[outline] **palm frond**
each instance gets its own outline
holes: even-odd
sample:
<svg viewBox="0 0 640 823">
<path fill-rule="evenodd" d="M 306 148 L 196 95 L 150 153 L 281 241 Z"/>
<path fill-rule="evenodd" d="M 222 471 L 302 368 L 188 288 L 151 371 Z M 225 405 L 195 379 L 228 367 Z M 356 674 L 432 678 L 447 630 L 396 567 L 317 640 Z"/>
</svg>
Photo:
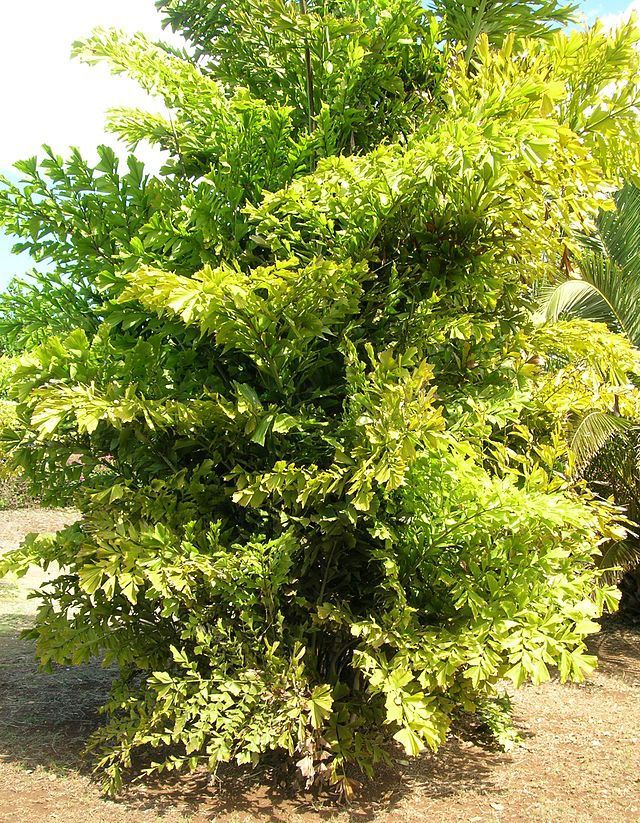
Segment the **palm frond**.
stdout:
<svg viewBox="0 0 640 823">
<path fill-rule="evenodd" d="M 541 294 L 540 309 L 541 319 L 549 322 L 559 320 L 566 316 L 572 316 L 595 322 L 602 322 L 610 325 L 617 322 L 615 311 L 606 298 L 592 283 L 582 279 L 573 279 L 562 283 L 558 286 L 547 290 Z"/>
<path fill-rule="evenodd" d="M 555 321 L 564 317 L 577 317 L 581 319 L 604 323 L 613 331 L 624 334 L 635 345 L 640 344 L 640 271 L 637 278 L 632 272 L 623 270 L 613 259 L 598 251 L 586 250 L 578 262 L 581 276 L 564 282 L 541 293 L 539 317 L 547 321 Z"/>
<path fill-rule="evenodd" d="M 617 208 L 615 211 L 601 211 L 597 222 L 599 235 L 611 258 L 627 273 L 632 276 L 636 282 L 640 282 L 640 189 L 630 184 L 626 184 L 615 196 Z"/>
<path fill-rule="evenodd" d="M 598 235 L 582 238 L 583 253 L 578 262 L 580 277 L 565 282 L 543 294 L 540 303 L 542 319 L 552 321 L 568 316 L 605 323 L 613 330 L 626 335 L 634 345 L 640 346 L 640 189 L 628 184 L 616 196 L 616 211 L 603 211 L 598 217 Z M 574 473 L 587 475 L 591 487 L 600 488 L 626 508 L 631 521 L 640 519 L 640 429 L 630 421 L 611 413 L 594 411 L 580 419 L 571 441 Z M 610 543 L 605 550 L 600 564 L 607 582 L 616 583 L 621 571 L 640 565 L 640 542 L 634 534 L 625 540 Z"/>
<path fill-rule="evenodd" d="M 604 572 L 603 578 L 606 583 L 613 584 L 617 583 L 620 578 L 620 572 L 633 568 L 640 565 L 640 543 L 633 539 L 628 539 L 616 542 L 611 542 L 604 550 L 598 564 Z"/>
<path fill-rule="evenodd" d="M 612 437 L 623 432 L 628 432 L 633 426 L 632 422 L 609 412 L 593 411 L 583 417 L 580 421 L 571 440 L 571 448 L 574 458 L 574 473 L 579 474 L 589 465 Z"/>
<path fill-rule="evenodd" d="M 617 209 L 613 211 L 602 211 L 598 218 L 598 235 L 582 237 L 583 253 L 577 262 L 580 276 L 562 283 L 544 293 L 540 305 L 540 315 L 547 320 L 556 320 L 564 316 L 572 316 L 596 322 L 605 322 L 612 330 L 625 334 L 634 345 L 640 346 L 640 189 L 628 184 L 615 197 Z"/>
<path fill-rule="evenodd" d="M 591 284 L 606 301 L 616 319 L 613 325 L 609 324 L 612 329 L 624 333 L 634 345 L 640 345 L 640 255 L 636 262 L 630 263 L 623 269 L 614 258 L 595 253 L 586 252 L 578 261 L 583 280 Z M 640 236 L 640 220 L 637 229 Z"/>
</svg>

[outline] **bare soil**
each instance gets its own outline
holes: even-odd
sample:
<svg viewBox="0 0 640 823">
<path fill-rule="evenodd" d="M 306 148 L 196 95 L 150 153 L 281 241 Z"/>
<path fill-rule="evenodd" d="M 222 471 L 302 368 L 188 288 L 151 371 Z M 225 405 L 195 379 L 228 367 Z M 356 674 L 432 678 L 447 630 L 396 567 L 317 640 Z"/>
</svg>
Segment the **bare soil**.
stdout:
<svg viewBox="0 0 640 823">
<path fill-rule="evenodd" d="M 37 602 L 26 597 L 42 578 L 36 571 L 19 581 L 9 579 L 0 583 L 0 823 L 234 823 L 320 823 L 330 820 L 340 823 L 418 823 L 619 823 L 640 820 L 640 630 L 610 618 L 593 642 L 602 664 L 587 684 L 562 686 L 556 680 L 537 688 L 526 687 L 513 695 L 517 720 L 525 743 L 506 755 L 454 736 L 438 755 L 426 755 L 412 762 L 398 760 L 349 807 L 324 804 L 307 797 L 290 798 L 270 786 L 265 776 L 232 771 L 213 783 L 203 774 L 135 786 L 115 802 L 103 799 L 87 771 L 81 748 L 98 721 L 97 710 L 109 687 L 110 673 L 96 664 L 72 669 L 58 667 L 51 676 L 37 671 L 31 643 L 20 638 L 20 629 L 30 626 Z M 0 513 L 0 551 L 14 546 L 29 531 L 53 531 L 74 520 L 74 512 L 36 509 Z"/>
</svg>

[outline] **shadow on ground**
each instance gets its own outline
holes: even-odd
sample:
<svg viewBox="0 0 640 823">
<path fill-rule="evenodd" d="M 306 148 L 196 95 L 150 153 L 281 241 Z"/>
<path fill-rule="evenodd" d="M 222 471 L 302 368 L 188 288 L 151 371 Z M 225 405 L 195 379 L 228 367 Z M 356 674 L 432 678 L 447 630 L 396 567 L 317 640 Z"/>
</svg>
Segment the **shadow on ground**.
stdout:
<svg viewBox="0 0 640 823">
<path fill-rule="evenodd" d="M 601 619 L 601 631 L 597 634 L 590 637 L 588 644 L 591 652 L 598 656 L 598 668 L 603 673 L 612 675 L 632 685 L 640 685 L 640 620 L 632 620 L 615 615 Z"/>
<path fill-rule="evenodd" d="M 213 781 L 205 774 L 157 779 L 130 789 L 121 799 L 117 807 L 141 820 L 172 818 L 178 809 L 197 823 L 226 819 L 242 821 L 340 820 L 365 823 L 376 819 L 397 823 L 406 820 L 407 806 L 413 797 L 427 796 L 431 803 L 463 802 L 463 798 L 481 797 L 499 802 L 503 789 L 500 774 L 511 768 L 512 756 L 483 748 L 478 741 L 462 735 L 453 737 L 437 756 L 427 755 L 410 763 L 400 759 L 377 776 L 375 783 L 365 785 L 357 802 L 346 809 L 303 794 L 293 798 L 275 785 L 270 773 L 227 768 Z M 4 611 L 0 617 L 0 760 L 28 770 L 46 769 L 58 774 L 86 770 L 87 762 L 81 755 L 87 739 L 100 722 L 98 709 L 106 699 L 113 674 L 96 664 L 82 667 L 56 667 L 52 675 L 39 671 L 34 656 L 34 645 L 19 634 L 33 622 L 33 614 L 6 588 L 1 596 Z M 635 627 L 609 619 L 592 643 L 592 650 L 601 656 L 601 672 L 630 686 L 640 685 L 640 631 Z"/>
<path fill-rule="evenodd" d="M 250 815 L 254 820 L 285 821 L 296 815 L 312 814 L 317 819 L 334 819 L 338 812 L 351 821 L 371 821 L 382 812 L 390 812 L 409 791 L 419 791 L 421 787 L 432 797 L 447 797 L 468 791 L 492 792 L 492 769 L 509 756 L 495 752 L 488 760 L 487 750 L 465 740 L 453 738 L 437 757 L 428 755 L 414 762 L 399 761 L 377 776 L 375 784 L 366 785 L 358 802 L 343 811 L 330 802 L 324 803 L 308 795 L 292 797 L 275 785 L 270 773 L 227 767 L 213 780 L 205 774 L 157 779 L 131 789 L 121 801 L 128 809 L 151 810 L 161 818 L 179 808 L 190 814 L 198 813 L 198 820 L 211 821 L 222 815 Z M 78 667 L 55 667 L 52 674 L 40 671 L 36 663 L 34 643 L 21 637 L 21 631 L 33 624 L 32 613 L 12 610 L 0 616 L 0 759 L 31 771 L 41 767 L 58 774 L 87 770 L 87 761 L 82 752 L 91 733 L 100 723 L 98 709 L 106 700 L 113 673 L 96 664 Z"/>
<path fill-rule="evenodd" d="M 354 823 L 385 819 L 411 794 L 423 793 L 432 800 L 451 798 L 463 793 L 474 792 L 490 795 L 498 792 L 493 775 L 496 767 L 509 761 L 509 755 L 495 752 L 489 757 L 487 751 L 473 744 L 454 738 L 436 756 L 426 755 L 410 763 L 400 762 L 379 772 L 374 783 L 366 784 L 357 800 L 348 806 L 336 805 L 336 801 L 315 799 L 310 795 L 288 796 L 284 790 L 273 787 L 269 773 L 243 772 L 232 767 L 221 771 L 213 782 L 207 775 L 198 774 L 145 785 L 128 793 L 126 803 L 141 809 L 154 809 L 161 815 L 178 807 L 195 814 L 198 822 L 213 821 L 230 816 L 234 819 L 283 823 L 306 816 L 315 820 L 335 820 L 336 816 Z"/>
<path fill-rule="evenodd" d="M 29 627 L 34 619 L 30 613 L 12 612 L 0 615 L 0 754 L 0 760 L 13 762 L 31 770 L 39 766 L 58 771 L 80 768 L 83 764 L 82 752 L 90 734 L 100 722 L 97 710 L 107 696 L 113 674 L 96 665 L 69 668 L 56 666 L 52 675 L 40 671 L 35 660 L 34 643 L 21 638 L 22 630 Z"/>
</svg>

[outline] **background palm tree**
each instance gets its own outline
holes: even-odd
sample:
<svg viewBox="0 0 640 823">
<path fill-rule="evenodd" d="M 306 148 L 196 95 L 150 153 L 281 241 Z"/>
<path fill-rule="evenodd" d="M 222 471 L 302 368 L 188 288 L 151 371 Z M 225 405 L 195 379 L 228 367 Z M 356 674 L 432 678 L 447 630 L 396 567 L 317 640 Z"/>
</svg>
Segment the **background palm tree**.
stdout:
<svg viewBox="0 0 640 823">
<path fill-rule="evenodd" d="M 544 303 L 545 319 L 554 320 L 569 316 L 605 323 L 613 330 L 623 334 L 635 345 L 640 347 L 640 189 L 628 183 L 616 196 L 617 210 L 601 212 L 597 220 L 598 234 L 584 237 L 584 252 L 578 260 L 578 275 L 562 283 L 547 294 Z"/>
<path fill-rule="evenodd" d="M 597 223 L 597 235 L 584 237 L 584 248 L 572 277 L 546 293 L 543 299 L 542 312 L 547 322 L 572 317 L 606 324 L 610 329 L 626 336 L 631 343 L 640 348 L 640 189 L 628 183 L 616 196 L 617 210 L 600 213 Z M 617 502 L 626 507 L 628 518 L 640 524 L 640 425 L 621 417 L 616 403 L 610 412 L 594 411 L 583 418 L 575 430 L 571 445 L 575 455 L 577 470 L 597 492 L 606 496 L 613 495 Z M 628 571 L 621 581 L 623 596 L 621 607 L 640 614 L 640 537 L 632 534 L 627 540 L 610 545 L 601 559 L 604 568 L 616 566 Z"/>
</svg>

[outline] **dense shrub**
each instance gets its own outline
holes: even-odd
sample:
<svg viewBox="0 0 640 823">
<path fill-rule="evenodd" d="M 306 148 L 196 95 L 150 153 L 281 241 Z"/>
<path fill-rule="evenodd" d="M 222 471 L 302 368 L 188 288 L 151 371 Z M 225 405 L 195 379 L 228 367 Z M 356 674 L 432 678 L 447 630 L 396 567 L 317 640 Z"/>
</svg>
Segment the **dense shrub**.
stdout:
<svg viewBox="0 0 640 823">
<path fill-rule="evenodd" d="M 494 718 L 500 680 L 543 682 L 557 666 L 562 679 L 580 679 L 594 666 L 583 641 L 614 594 L 600 585 L 595 562 L 602 539 L 624 535 L 613 507 L 567 479 L 567 432 L 585 406 L 606 408 L 616 391 L 622 404 L 637 405 L 635 389 L 618 390 L 640 371 L 637 351 L 600 325 L 572 322 L 536 327 L 530 318 L 535 283 L 555 277 L 622 176 L 637 173 L 638 34 L 631 24 L 610 36 L 599 29 L 549 36 L 554 14 L 532 29 L 532 4 L 520 4 L 531 40 L 521 41 L 490 25 L 439 30 L 438 19 L 411 0 L 295 4 L 267 2 L 161 3 L 199 47 L 200 60 L 113 32 L 98 33 L 77 51 L 87 61 L 105 59 L 163 98 L 171 117 L 129 111 L 113 113 L 112 127 L 132 143 L 148 138 L 171 152 L 161 180 L 136 172 L 140 188 L 152 193 L 153 212 L 142 227 L 127 221 L 131 201 L 107 182 L 73 196 L 104 209 L 105 243 L 120 224 L 127 238 L 85 273 L 102 295 L 96 325 L 48 339 L 23 357 L 12 383 L 20 420 L 4 441 L 47 499 L 72 498 L 83 518 L 54 538 L 29 540 L 6 564 L 15 570 L 56 561 L 65 571 L 44 588 L 34 636 L 42 663 L 79 664 L 99 655 L 122 671 L 107 708 L 108 722 L 93 739 L 112 788 L 151 748 L 150 770 L 256 762 L 269 750 L 286 754 L 309 782 L 322 778 L 350 793 L 350 767 L 371 774 L 392 737 L 411 754 L 441 745 L 456 714 L 475 711 Z M 41 223 L 32 246 L 74 265 L 74 255 L 39 210 Z M 16 234 L 39 202 L 7 187 L 3 210 Z"/>
</svg>

